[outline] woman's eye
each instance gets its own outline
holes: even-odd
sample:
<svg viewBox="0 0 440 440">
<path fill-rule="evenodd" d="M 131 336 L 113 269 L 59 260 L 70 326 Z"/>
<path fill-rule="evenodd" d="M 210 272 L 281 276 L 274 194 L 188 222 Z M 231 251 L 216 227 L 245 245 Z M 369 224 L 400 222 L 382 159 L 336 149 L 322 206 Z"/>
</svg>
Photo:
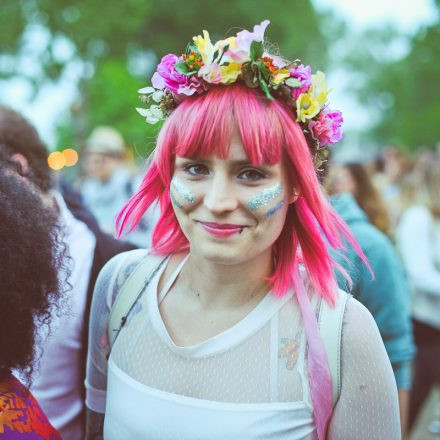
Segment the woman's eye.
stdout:
<svg viewBox="0 0 440 440">
<path fill-rule="evenodd" d="M 209 171 L 207 167 L 203 165 L 199 164 L 193 164 L 186 166 L 184 169 L 185 172 L 193 176 L 201 176 L 208 175 Z"/>
<path fill-rule="evenodd" d="M 251 169 L 247 170 L 241 171 L 238 177 L 241 179 L 251 181 L 256 181 L 264 178 L 266 176 L 262 172 L 254 169 Z"/>
</svg>

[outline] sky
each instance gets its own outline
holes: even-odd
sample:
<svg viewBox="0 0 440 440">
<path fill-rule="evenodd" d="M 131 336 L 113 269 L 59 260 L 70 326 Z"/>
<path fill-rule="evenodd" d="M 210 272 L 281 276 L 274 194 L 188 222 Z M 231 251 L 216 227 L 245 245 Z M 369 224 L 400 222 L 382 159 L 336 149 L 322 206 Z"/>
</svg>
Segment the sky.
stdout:
<svg viewBox="0 0 440 440">
<path fill-rule="evenodd" d="M 433 22 L 436 17 L 436 11 L 432 0 L 312 0 L 317 9 L 332 10 L 344 18 L 353 28 L 358 30 L 383 24 L 393 24 L 404 32 L 410 35 L 415 32 L 422 26 Z M 79 71 L 73 66 L 57 85 L 50 85 L 43 87 L 35 100 L 30 103 L 31 90 L 28 84 L 22 79 L 16 79 L 5 81 L 0 81 L 0 95 L 2 103 L 13 106 L 16 110 L 20 111 L 35 125 L 41 136 L 51 150 L 55 147 L 55 134 L 53 128 L 60 114 L 66 112 L 75 96 L 75 78 Z M 348 129 L 360 126 L 366 123 L 367 116 L 357 109 L 357 104 L 349 97 L 345 96 L 343 90 L 333 87 L 332 102 L 336 103 L 338 108 L 344 109 L 345 119 L 345 125 Z M 43 32 L 35 33 L 31 39 L 43 44 L 46 37 Z M 341 75 L 341 72 L 333 72 L 334 79 Z M 335 84 L 344 82 L 334 80 Z M 329 84 L 333 78 L 330 74 Z"/>
</svg>

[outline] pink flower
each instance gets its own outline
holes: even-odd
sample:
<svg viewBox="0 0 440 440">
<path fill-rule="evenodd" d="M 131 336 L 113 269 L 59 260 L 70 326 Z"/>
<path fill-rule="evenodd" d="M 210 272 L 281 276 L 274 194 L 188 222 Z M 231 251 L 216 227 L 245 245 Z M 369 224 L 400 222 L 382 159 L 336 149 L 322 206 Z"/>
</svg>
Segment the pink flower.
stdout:
<svg viewBox="0 0 440 440">
<path fill-rule="evenodd" d="M 311 68 L 310 66 L 305 66 L 301 64 L 295 69 L 291 68 L 290 71 L 291 76 L 297 79 L 301 82 L 301 86 L 296 88 L 292 88 L 292 95 L 295 100 L 298 99 L 299 95 L 308 91 L 312 83 Z"/>
<path fill-rule="evenodd" d="M 325 107 L 320 113 L 317 120 L 311 120 L 308 126 L 314 139 L 319 141 L 320 147 L 323 147 L 329 144 L 334 144 L 338 142 L 343 138 L 343 134 L 341 128 L 343 121 L 342 113 L 338 111 L 333 111 Z"/>
<path fill-rule="evenodd" d="M 199 94 L 205 92 L 207 89 L 206 83 L 195 75 L 191 75 L 193 76 L 188 77 L 188 83 L 184 85 L 180 85 L 178 89 L 178 93 L 174 97 L 176 104 L 181 102 L 188 96 L 192 96 L 195 92 Z"/>
<path fill-rule="evenodd" d="M 255 25 L 252 32 L 245 30 L 238 32 L 236 39 L 236 47 L 234 48 L 230 47 L 227 53 L 230 58 L 234 61 L 241 64 L 249 60 L 250 48 L 253 41 L 262 42 L 264 38 L 264 34 L 266 29 L 270 22 L 269 20 L 264 20 L 261 24 Z"/>
<path fill-rule="evenodd" d="M 179 88 L 185 89 L 187 95 L 193 94 L 196 90 L 192 90 L 187 88 L 189 81 L 187 76 L 179 73 L 175 68 L 175 63 L 182 61 L 174 54 L 168 54 L 162 58 L 160 63 L 157 67 L 157 69 L 152 78 L 152 85 L 157 89 L 162 89 L 166 88 L 176 94 L 180 93 Z"/>
</svg>

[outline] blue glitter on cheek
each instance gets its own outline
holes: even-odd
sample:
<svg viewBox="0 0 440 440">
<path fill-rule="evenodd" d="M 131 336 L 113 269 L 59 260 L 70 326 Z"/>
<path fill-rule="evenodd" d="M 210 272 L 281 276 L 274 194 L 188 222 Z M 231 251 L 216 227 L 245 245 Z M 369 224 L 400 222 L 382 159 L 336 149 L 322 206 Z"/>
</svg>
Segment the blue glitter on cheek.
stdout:
<svg viewBox="0 0 440 440">
<path fill-rule="evenodd" d="M 173 187 L 177 192 L 180 196 L 190 203 L 194 203 L 196 199 L 195 195 L 192 191 L 179 181 L 173 177 L 172 181 L 172 185 Z"/>
<path fill-rule="evenodd" d="M 251 211 L 255 211 L 259 208 L 266 205 L 280 194 L 283 192 L 283 187 L 281 184 L 277 184 L 270 188 L 265 189 L 255 196 L 248 201 L 247 206 Z"/>
<path fill-rule="evenodd" d="M 183 205 L 179 203 L 179 201 L 175 198 L 174 194 L 170 191 L 170 197 L 173 204 L 174 205 L 181 209 L 183 209 Z"/>
<path fill-rule="evenodd" d="M 285 200 L 280 201 L 275 207 L 271 208 L 266 214 L 265 216 L 267 220 L 268 219 L 272 217 L 272 216 L 282 209 L 283 205 L 284 207 Z"/>
</svg>

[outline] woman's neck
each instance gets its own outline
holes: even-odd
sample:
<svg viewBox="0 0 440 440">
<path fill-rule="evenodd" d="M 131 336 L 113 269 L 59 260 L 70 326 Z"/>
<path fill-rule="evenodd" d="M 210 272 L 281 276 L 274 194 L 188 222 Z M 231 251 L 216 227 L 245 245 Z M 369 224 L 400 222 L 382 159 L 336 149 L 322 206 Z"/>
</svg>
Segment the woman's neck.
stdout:
<svg viewBox="0 0 440 440">
<path fill-rule="evenodd" d="M 269 288 L 266 280 L 273 272 L 273 263 L 272 250 L 268 251 L 242 263 L 232 265 L 216 263 L 192 253 L 184 267 L 179 277 L 182 281 L 188 294 L 198 296 L 202 307 L 207 309 L 216 308 L 238 308 L 252 302 L 257 302 L 266 294 Z"/>
</svg>

